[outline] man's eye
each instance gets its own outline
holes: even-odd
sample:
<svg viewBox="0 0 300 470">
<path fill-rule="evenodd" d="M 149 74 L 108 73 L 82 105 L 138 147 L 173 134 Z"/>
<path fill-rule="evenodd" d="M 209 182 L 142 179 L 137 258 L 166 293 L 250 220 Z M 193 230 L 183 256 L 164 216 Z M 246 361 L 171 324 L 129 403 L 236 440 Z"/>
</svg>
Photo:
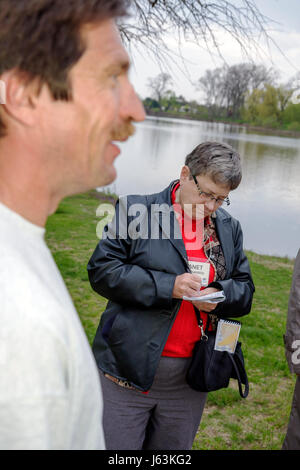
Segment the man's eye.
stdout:
<svg viewBox="0 0 300 470">
<path fill-rule="evenodd" d="M 117 72 L 111 73 L 111 78 L 114 80 L 118 80 L 119 78 L 121 73 L 119 72 L 121 71 L 115 71 Z"/>
<path fill-rule="evenodd" d="M 116 74 L 112 74 L 110 78 L 110 81 L 113 87 L 118 87 L 119 85 L 119 80 L 120 76 L 117 72 Z"/>
</svg>

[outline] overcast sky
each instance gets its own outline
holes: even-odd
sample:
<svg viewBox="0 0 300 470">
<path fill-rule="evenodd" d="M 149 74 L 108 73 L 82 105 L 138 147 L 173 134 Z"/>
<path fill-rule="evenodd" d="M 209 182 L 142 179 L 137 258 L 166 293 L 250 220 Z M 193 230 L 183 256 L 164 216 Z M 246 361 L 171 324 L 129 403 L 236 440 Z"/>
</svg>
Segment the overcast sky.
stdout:
<svg viewBox="0 0 300 470">
<path fill-rule="evenodd" d="M 262 13 L 278 23 L 270 28 L 269 33 L 279 47 L 282 53 L 273 45 L 269 51 L 265 44 L 261 44 L 262 49 L 259 54 L 252 52 L 251 56 L 254 61 L 278 69 L 280 73 L 280 82 L 284 83 L 300 70 L 300 0 L 256 0 L 256 4 Z M 190 80 L 174 65 L 171 71 L 167 66 L 165 71 L 171 73 L 173 80 L 172 88 L 177 94 L 181 94 L 187 99 L 201 101 L 201 92 L 196 90 L 191 82 L 195 82 L 204 74 L 207 69 L 213 69 L 222 65 L 221 59 L 215 54 L 209 54 L 205 49 L 187 42 L 182 48 L 182 52 L 186 60 L 186 65 Z M 144 98 L 150 94 L 147 85 L 147 77 L 155 77 L 161 71 L 158 65 L 145 54 L 137 54 L 133 52 L 132 56 L 133 62 L 131 73 L 131 79 L 139 95 Z M 223 57 L 229 65 L 249 61 L 232 38 L 221 33 L 218 37 Z M 176 38 L 168 38 L 168 45 L 175 53 L 179 50 Z"/>
</svg>

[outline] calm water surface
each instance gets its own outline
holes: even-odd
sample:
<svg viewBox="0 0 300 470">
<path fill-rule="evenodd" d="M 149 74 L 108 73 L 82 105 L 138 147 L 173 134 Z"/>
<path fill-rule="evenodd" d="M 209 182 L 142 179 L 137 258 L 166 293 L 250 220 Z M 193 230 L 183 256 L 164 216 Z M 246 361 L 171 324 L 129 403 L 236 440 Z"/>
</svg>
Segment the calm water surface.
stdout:
<svg viewBox="0 0 300 470">
<path fill-rule="evenodd" d="M 178 178 L 186 156 L 195 146 L 204 141 L 211 140 L 227 143 L 239 151 L 242 159 L 243 171 L 243 178 L 239 188 L 230 193 L 231 204 L 227 210 L 241 222 L 244 234 L 244 247 L 257 253 L 282 256 L 295 257 L 300 246 L 300 139 L 267 135 L 251 134 L 239 126 L 164 118 L 149 118 L 143 123 L 138 124 L 135 136 L 121 146 L 122 151 L 116 162 L 118 177 L 107 189 L 120 195 L 154 193 L 162 190 L 174 179 Z"/>
</svg>

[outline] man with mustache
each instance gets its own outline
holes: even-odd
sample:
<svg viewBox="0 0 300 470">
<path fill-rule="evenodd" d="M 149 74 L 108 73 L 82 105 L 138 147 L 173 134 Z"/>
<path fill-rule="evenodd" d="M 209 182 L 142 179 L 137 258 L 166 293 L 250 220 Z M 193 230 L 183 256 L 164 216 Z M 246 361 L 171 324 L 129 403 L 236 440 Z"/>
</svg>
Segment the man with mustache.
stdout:
<svg viewBox="0 0 300 470">
<path fill-rule="evenodd" d="M 124 140 L 133 133 L 132 121 L 144 120 L 144 110 L 128 79 L 129 59 L 120 39 L 114 19 L 126 14 L 126 0 L 28 0 L 21 2 L 14 0 L 1 0 L 0 19 L 0 79 L 6 86 L 5 104 L 0 106 L 0 241 L 1 266 L 0 271 L 1 320 L 0 339 L 1 354 L 0 395 L 0 449 L 103 449 L 105 445 L 101 423 L 102 415 L 102 399 L 97 370 L 87 339 L 65 285 L 44 240 L 47 217 L 55 211 L 61 199 L 66 196 L 111 183 L 116 177 L 114 162 L 120 151 L 113 140 Z"/>
</svg>

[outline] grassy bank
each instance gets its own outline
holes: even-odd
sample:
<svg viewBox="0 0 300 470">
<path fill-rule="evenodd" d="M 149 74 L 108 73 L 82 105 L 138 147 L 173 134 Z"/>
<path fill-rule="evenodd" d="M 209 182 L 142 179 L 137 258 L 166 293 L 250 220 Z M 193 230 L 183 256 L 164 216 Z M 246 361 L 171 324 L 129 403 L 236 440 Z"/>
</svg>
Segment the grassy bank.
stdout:
<svg viewBox="0 0 300 470">
<path fill-rule="evenodd" d="M 240 338 L 242 342 L 250 385 L 250 394 L 246 400 L 240 399 L 236 383 L 232 381 L 228 389 L 209 394 L 208 401 L 200 428 L 194 443 L 194 449 L 280 449 L 287 425 L 295 378 L 290 375 L 285 360 L 282 336 L 284 332 L 289 291 L 291 283 L 293 264 L 292 260 L 257 255 L 253 253 L 247 253 L 250 262 L 256 290 L 251 314 L 242 319 L 242 328 Z M 88 261 L 97 243 L 96 229 L 99 219 L 96 215 L 96 210 L 101 202 L 111 202 L 108 195 L 104 201 L 95 191 L 87 194 L 72 197 L 63 201 L 54 215 L 49 218 L 47 226 L 47 241 L 73 299 L 90 343 L 92 342 L 101 314 L 106 306 L 106 300 L 95 294 L 89 285 L 86 267 Z"/>
</svg>

